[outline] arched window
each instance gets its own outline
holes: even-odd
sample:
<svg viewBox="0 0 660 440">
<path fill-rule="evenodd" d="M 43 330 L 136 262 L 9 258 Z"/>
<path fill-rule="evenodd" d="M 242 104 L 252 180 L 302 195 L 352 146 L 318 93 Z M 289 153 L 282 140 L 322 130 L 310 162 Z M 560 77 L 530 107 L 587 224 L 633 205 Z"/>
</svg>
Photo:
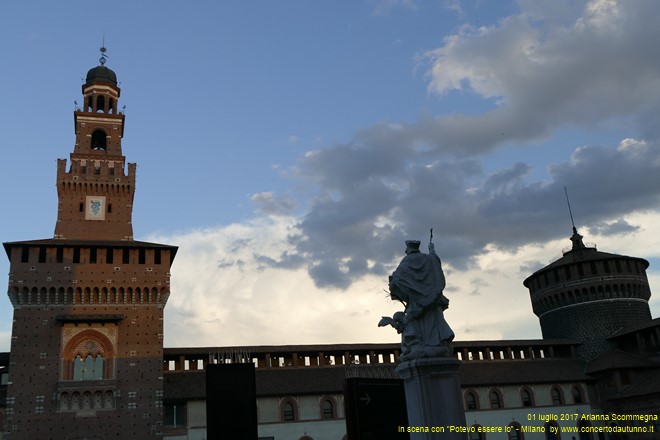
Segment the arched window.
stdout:
<svg viewBox="0 0 660 440">
<path fill-rule="evenodd" d="M 107 144 L 106 134 L 103 130 L 97 129 L 92 133 L 91 142 L 91 150 L 106 150 Z"/>
<path fill-rule="evenodd" d="M 520 423 L 515 422 L 511 422 L 508 426 L 512 428 L 508 434 L 508 439 L 511 440 L 524 440 L 524 434 L 520 431 L 521 427 Z"/>
<path fill-rule="evenodd" d="M 93 356 L 89 354 L 83 359 L 82 355 L 78 355 L 74 358 L 73 373 L 73 380 L 96 380 L 103 379 L 104 375 L 104 360 L 101 354 L 98 353 Z"/>
<path fill-rule="evenodd" d="M 533 394 L 532 393 L 528 388 L 524 387 L 521 391 L 520 393 L 521 399 L 521 403 L 523 407 L 530 407 L 534 406 Z"/>
<path fill-rule="evenodd" d="M 490 406 L 492 408 L 503 408 L 503 401 L 501 393 L 497 390 L 493 389 L 489 392 L 489 396 Z"/>
<path fill-rule="evenodd" d="M 104 335 L 92 329 L 89 329 L 82 332 L 73 337 L 66 345 L 62 353 L 62 359 L 64 363 L 64 367 L 62 371 L 62 379 L 79 381 L 82 380 L 96 380 L 109 379 L 114 376 L 113 368 L 114 350 L 112 342 Z"/>
<path fill-rule="evenodd" d="M 331 398 L 326 397 L 321 400 L 320 411 L 321 409 L 321 419 L 332 419 L 336 418 L 336 408 L 335 404 Z"/>
<path fill-rule="evenodd" d="M 479 409 L 479 400 L 478 395 L 475 391 L 471 390 L 470 390 L 465 393 L 465 401 L 466 409 L 469 410 L 474 410 Z"/>
<path fill-rule="evenodd" d="M 577 404 L 585 403 L 584 394 L 581 387 L 578 385 L 574 385 L 572 388 L 573 401 Z"/>
<path fill-rule="evenodd" d="M 478 432 L 477 428 L 479 427 L 480 429 L 481 425 L 477 424 L 471 425 L 473 429 L 474 427 L 474 431 L 470 433 L 469 438 L 471 440 L 484 440 L 486 439 L 486 435 L 482 432 Z"/>
<path fill-rule="evenodd" d="M 564 403 L 563 395 L 561 389 L 557 386 L 553 386 L 551 389 L 551 400 L 553 405 L 563 405 Z"/>
<path fill-rule="evenodd" d="M 619 433 L 615 433 L 611 432 L 607 434 L 607 439 L 610 440 L 617 440 L 621 438 L 621 434 Z M 611 428 L 615 428 L 619 425 L 615 422 L 610 422 L 608 426 Z"/>
<path fill-rule="evenodd" d="M 561 436 L 560 438 L 559 428 L 558 424 L 553 420 L 554 421 L 546 422 L 545 425 L 545 438 L 548 440 L 560 440 Z"/>
<path fill-rule="evenodd" d="M 291 398 L 287 398 L 281 402 L 280 408 L 281 416 L 281 420 L 286 422 L 287 421 L 293 421 L 297 420 L 297 406 L 295 401 Z"/>
<path fill-rule="evenodd" d="M 590 427 L 591 425 L 588 421 L 584 420 L 581 420 L 578 422 L 579 440 L 590 440 L 594 439 L 592 434 L 587 432 L 583 432 L 582 428 Z"/>
<path fill-rule="evenodd" d="M 105 112 L 105 108 L 104 110 L 105 104 L 105 99 L 103 95 L 99 95 L 97 99 L 97 107 L 96 112 Z"/>
</svg>

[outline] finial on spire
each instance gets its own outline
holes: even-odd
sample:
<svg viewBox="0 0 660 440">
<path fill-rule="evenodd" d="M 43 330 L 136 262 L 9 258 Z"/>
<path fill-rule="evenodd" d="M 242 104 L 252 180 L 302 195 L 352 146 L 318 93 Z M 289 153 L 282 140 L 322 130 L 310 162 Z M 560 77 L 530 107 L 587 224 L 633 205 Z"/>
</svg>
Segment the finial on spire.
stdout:
<svg viewBox="0 0 660 440">
<path fill-rule="evenodd" d="M 104 66 L 105 63 L 107 59 L 106 51 L 108 50 L 104 47 L 102 47 L 100 48 L 101 56 L 99 60 L 99 61 L 102 66 Z"/>
<path fill-rule="evenodd" d="M 102 41 L 102 47 L 100 48 L 101 56 L 99 60 L 100 63 L 103 67 L 107 59 L 105 44 L 104 39 L 105 41 L 105 36 L 103 32 Z"/>
</svg>

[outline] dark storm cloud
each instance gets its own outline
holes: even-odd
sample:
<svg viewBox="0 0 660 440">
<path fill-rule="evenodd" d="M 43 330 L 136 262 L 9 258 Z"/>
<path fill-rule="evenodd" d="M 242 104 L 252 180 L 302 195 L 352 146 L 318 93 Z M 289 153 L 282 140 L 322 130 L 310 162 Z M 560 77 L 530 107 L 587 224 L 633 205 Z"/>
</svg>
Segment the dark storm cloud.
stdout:
<svg viewBox="0 0 660 440">
<path fill-rule="evenodd" d="M 590 231 L 599 235 L 607 236 L 610 235 L 619 235 L 626 234 L 638 231 L 639 227 L 630 224 L 624 220 L 620 219 L 611 223 L 601 222 L 595 224 L 590 227 Z"/>
<path fill-rule="evenodd" d="M 526 244 L 570 236 L 570 224 L 564 194 L 564 186 L 571 188 L 571 199 L 578 227 L 594 226 L 595 233 L 616 234 L 631 232 L 635 228 L 621 219 L 632 211 L 660 208 L 660 154 L 657 147 L 627 140 L 617 147 L 592 146 L 578 149 L 570 160 L 550 167 L 550 181 L 525 181 L 532 167 L 521 162 L 489 174 L 484 173 L 476 161 L 448 160 L 427 165 L 411 164 L 389 180 L 406 182 L 397 186 L 367 175 L 350 177 L 354 187 L 337 190 L 335 196 L 320 195 L 298 225 L 300 233 L 289 238 L 296 251 L 283 256 L 277 266 L 306 264 L 318 286 L 345 288 L 358 278 L 366 274 L 386 275 L 403 255 L 405 239 L 418 239 L 427 242 L 430 227 L 434 227 L 436 248 L 444 261 L 457 268 L 468 268 L 475 257 L 483 253 L 488 244 L 511 251 Z M 346 150 L 337 150 L 337 154 L 344 155 Z"/>
<path fill-rule="evenodd" d="M 563 188 L 568 186 L 578 227 L 595 225 L 598 231 L 610 234 L 630 232 L 635 227 L 622 221 L 622 216 L 638 210 L 657 210 L 660 206 L 660 156 L 656 136 L 656 116 L 660 101 L 660 53 L 654 46 L 660 39 L 660 28 L 653 23 L 660 12 L 660 2 L 644 0 L 633 2 L 587 2 L 582 15 L 554 28 L 544 28 L 532 13 L 513 16 L 490 28 L 466 29 L 446 38 L 442 47 L 424 55 L 430 64 L 430 89 L 439 93 L 466 87 L 497 104 L 493 110 L 477 115 L 421 116 L 417 122 L 400 124 L 380 123 L 357 132 L 352 141 L 309 153 L 299 163 L 296 176 L 319 190 L 289 241 L 293 249 L 277 260 L 277 264 L 291 267 L 306 266 L 318 286 L 344 288 L 366 274 L 385 275 L 403 255 L 404 239 L 428 240 L 428 229 L 434 228 L 436 248 L 445 262 L 458 269 L 468 268 L 490 246 L 506 250 L 571 235 Z M 482 165 L 486 154 L 506 145 L 522 145 L 550 135 L 558 128 L 603 126 L 617 120 L 628 134 L 634 126 L 641 140 L 625 139 L 618 145 L 578 147 L 570 159 L 548 167 L 548 180 L 531 180 L 532 165 L 521 162 L 487 173 Z M 521 6 L 539 5 L 526 0 Z"/>
</svg>

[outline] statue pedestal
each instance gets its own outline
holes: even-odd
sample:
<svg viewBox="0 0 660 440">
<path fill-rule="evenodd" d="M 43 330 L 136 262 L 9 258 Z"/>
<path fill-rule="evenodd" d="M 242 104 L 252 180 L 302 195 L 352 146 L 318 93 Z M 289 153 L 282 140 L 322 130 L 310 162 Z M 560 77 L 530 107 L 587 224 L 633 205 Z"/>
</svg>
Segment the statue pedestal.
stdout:
<svg viewBox="0 0 660 440">
<path fill-rule="evenodd" d="M 459 439 L 464 440 L 468 438 L 468 434 L 450 430 L 450 427 L 466 427 L 466 422 L 458 372 L 458 368 L 461 362 L 455 358 L 443 357 L 432 357 L 430 358 L 420 358 L 402 362 L 396 368 L 397 375 L 404 380 L 409 427 L 421 427 L 423 431 L 427 426 L 430 432 L 411 433 L 410 438 L 414 440 L 439 439 Z"/>
</svg>

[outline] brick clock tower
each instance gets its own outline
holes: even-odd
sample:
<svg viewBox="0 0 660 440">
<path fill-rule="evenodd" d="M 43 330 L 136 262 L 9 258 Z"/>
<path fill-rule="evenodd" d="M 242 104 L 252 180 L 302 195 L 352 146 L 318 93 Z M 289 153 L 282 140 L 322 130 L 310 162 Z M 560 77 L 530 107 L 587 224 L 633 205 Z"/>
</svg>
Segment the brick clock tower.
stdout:
<svg viewBox="0 0 660 440">
<path fill-rule="evenodd" d="M 100 65 L 89 70 L 83 88 L 83 106 L 74 112 L 76 142 L 67 171 L 67 159 L 59 159 L 57 168 L 58 213 L 54 239 L 3 243 L 10 261 L 8 294 L 14 309 L 5 432 L 8 439 L 154 439 L 162 437 L 163 403 L 163 311 L 170 292 L 170 268 L 177 250 L 174 246 L 134 241 L 132 227 L 132 209 L 135 187 L 136 164 L 125 162 L 121 147 L 125 118 L 119 107 L 120 89 L 114 72 L 105 66 L 105 51 L 103 47 Z"/>
</svg>

